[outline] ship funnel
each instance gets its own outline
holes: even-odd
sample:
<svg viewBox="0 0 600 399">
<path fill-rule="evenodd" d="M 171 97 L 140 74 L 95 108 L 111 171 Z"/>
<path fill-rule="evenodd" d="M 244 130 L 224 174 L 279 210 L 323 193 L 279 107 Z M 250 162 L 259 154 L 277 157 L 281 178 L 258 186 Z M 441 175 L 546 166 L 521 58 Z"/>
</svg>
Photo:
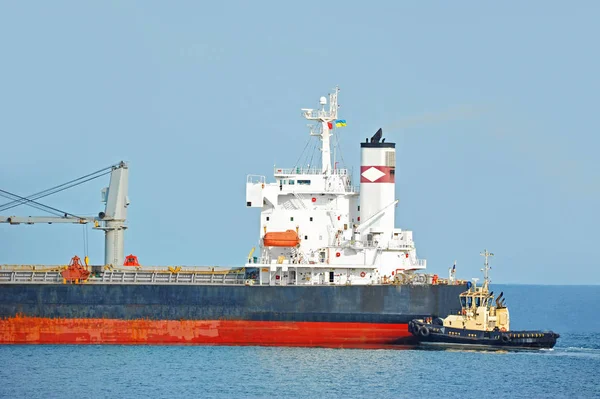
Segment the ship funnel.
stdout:
<svg viewBox="0 0 600 399">
<path fill-rule="evenodd" d="M 391 206 L 395 201 L 395 143 L 385 142 L 381 128 L 368 140 L 361 144 L 361 167 L 360 190 L 360 216 L 361 224 L 368 224 L 362 232 L 367 233 L 384 235 L 387 239 L 391 238 L 392 231 L 394 227 L 395 215 L 395 206 Z"/>
</svg>

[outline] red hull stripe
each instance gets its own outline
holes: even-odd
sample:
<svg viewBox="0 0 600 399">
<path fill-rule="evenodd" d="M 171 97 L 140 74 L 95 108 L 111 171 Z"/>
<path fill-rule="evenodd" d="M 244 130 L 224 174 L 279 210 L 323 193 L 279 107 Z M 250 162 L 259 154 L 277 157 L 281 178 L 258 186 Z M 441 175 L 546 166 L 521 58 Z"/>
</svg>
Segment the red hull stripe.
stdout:
<svg viewBox="0 0 600 399">
<path fill-rule="evenodd" d="M 262 345 L 295 346 L 360 347 L 374 347 L 394 344 L 399 340 L 410 336 L 406 324 L 345 323 L 327 322 L 232 321 L 228 320 L 199 321 L 185 320 L 131 320 L 109 319 L 58 319 L 18 316 L 0 320 L 0 344 L 193 344 L 216 345 Z"/>
<path fill-rule="evenodd" d="M 395 183 L 395 167 L 379 166 L 361 166 L 361 183 Z"/>
</svg>

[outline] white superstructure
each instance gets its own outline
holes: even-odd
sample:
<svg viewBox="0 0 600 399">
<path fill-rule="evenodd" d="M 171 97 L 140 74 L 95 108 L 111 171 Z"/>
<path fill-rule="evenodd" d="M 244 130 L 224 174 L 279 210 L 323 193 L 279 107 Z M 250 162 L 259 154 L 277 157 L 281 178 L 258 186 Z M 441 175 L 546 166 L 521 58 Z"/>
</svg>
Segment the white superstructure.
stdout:
<svg viewBox="0 0 600 399">
<path fill-rule="evenodd" d="M 260 223 L 260 244 L 257 253 L 251 252 L 246 267 L 258 267 L 261 284 L 331 284 L 335 285 L 378 284 L 404 279 L 414 271 L 426 268 L 426 261 L 417 258 L 412 232 L 395 227 L 395 208 L 398 201 L 395 196 L 395 143 L 385 143 L 381 129 L 369 140 L 361 144 L 360 197 L 358 188 L 353 185 L 349 170 L 336 168 L 331 155 L 331 140 L 338 115 L 338 89 L 329 95 L 329 105 L 327 110 L 327 98 L 321 96 L 319 109 L 303 109 L 302 114 L 307 120 L 316 122 L 310 126 L 310 135 L 320 138 L 321 143 L 322 165 L 317 167 L 274 168 L 275 182 L 267 182 L 264 176 L 248 175 L 246 187 L 246 206 L 261 208 Z M 292 235 L 294 239 L 290 244 L 276 239 L 288 240 Z"/>
</svg>

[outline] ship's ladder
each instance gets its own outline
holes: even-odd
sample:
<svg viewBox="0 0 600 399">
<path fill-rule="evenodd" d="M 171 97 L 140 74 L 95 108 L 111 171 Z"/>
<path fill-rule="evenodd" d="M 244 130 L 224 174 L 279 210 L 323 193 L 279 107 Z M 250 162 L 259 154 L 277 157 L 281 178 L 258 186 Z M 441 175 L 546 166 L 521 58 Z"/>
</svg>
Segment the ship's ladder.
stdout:
<svg viewBox="0 0 600 399">
<path fill-rule="evenodd" d="M 287 210 L 294 210 L 296 209 L 294 205 L 292 204 L 291 200 L 287 200 L 289 201 L 285 201 L 282 205 L 283 208 Z"/>
<path fill-rule="evenodd" d="M 282 204 L 283 208 L 287 210 L 292 210 L 307 209 L 302 207 L 303 205 L 302 201 L 298 201 L 294 198 L 293 198 L 286 201 Z"/>
<path fill-rule="evenodd" d="M 293 197 L 286 201 L 282 204 L 283 208 L 287 210 L 306 210 L 308 209 L 305 204 L 303 198 L 299 195 L 301 194 L 293 193 Z"/>
<path fill-rule="evenodd" d="M 308 262 L 304 253 L 297 247 L 292 247 L 291 250 L 292 257 L 296 257 L 297 259 L 297 263 L 300 264 L 308 264 Z"/>
<path fill-rule="evenodd" d="M 305 203 L 308 199 L 308 196 L 305 194 L 301 194 L 294 192 L 293 193 L 293 194 L 297 201 L 295 202 L 299 203 L 298 209 L 308 209 Z"/>
</svg>

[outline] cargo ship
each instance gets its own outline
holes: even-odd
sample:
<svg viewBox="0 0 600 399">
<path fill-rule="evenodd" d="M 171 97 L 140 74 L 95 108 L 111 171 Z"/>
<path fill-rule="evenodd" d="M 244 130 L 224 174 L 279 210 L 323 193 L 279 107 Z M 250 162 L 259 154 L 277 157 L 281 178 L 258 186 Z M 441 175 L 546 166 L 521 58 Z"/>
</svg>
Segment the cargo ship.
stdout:
<svg viewBox="0 0 600 399">
<path fill-rule="evenodd" d="M 99 176 L 110 173 L 110 183 L 102 192 L 105 209 L 95 217 L 83 217 L 67 213 L 43 217 L 0 216 L 0 222 L 11 225 L 45 223 L 89 224 L 105 234 L 105 257 L 103 265 L 90 265 L 86 256 L 84 260 L 74 257 L 69 265 L 0 265 L 0 344 L 170 344 L 371 347 L 410 344 L 413 338 L 407 324 L 414 319 L 442 317 L 462 310 L 457 297 L 466 289 L 466 282 L 457 280 L 453 271 L 445 278 L 425 273 L 426 260 L 418 258 L 412 231 L 395 227 L 396 191 L 396 145 L 385 141 L 381 129 L 361 143 L 360 187 L 353 186 L 350 170 L 337 167 L 333 137 L 347 122 L 338 118 L 338 87 L 327 97 L 321 97 L 317 109 L 302 109 L 302 116 L 309 121 L 309 139 L 319 141 L 320 164 L 274 169 L 274 181 L 268 182 L 264 175 L 248 175 L 246 181 L 246 208 L 260 208 L 259 244 L 251 250 L 245 262 L 236 267 L 184 266 L 161 267 L 142 265 L 134 255 L 125 256 L 124 239 L 128 206 L 128 165 L 124 162 L 112 166 Z M 8 209 L 18 205 L 42 205 L 37 200 L 55 191 L 47 190 L 28 197 L 12 196 L 13 201 L 0 209 Z"/>
</svg>

